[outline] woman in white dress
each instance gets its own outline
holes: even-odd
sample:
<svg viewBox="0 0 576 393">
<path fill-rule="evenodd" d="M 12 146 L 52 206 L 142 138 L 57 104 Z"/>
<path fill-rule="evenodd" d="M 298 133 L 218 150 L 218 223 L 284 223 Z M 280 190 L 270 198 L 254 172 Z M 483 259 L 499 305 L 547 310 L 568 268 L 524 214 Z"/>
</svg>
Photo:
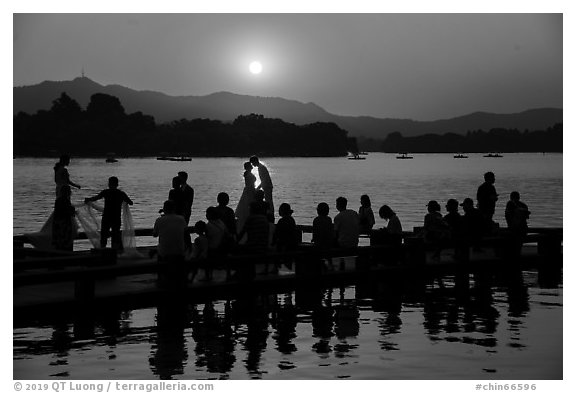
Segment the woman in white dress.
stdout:
<svg viewBox="0 0 576 393">
<path fill-rule="evenodd" d="M 61 192 L 63 186 L 72 186 L 80 190 L 81 186 L 71 181 L 69 175 L 68 171 L 66 167 L 70 164 L 70 157 L 67 155 L 62 155 L 59 162 L 55 164 L 54 169 L 54 178 L 56 185 L 56 198 L 62 196 L 62 190 Z"/>
<path fill-rule="evenodd" d="M 252 171 L 253 168 L 250 162 L 244 162 L 244 168 L 245 170 L 243 175 L 244 179 L 245 185 L 244 189 L 235 211 L 235 214 L 237 218 L 237 229 L 238 233 L 241 231 L 250 213 L 250 203 L 254 200 L 255 190 L 256 192 L 255 186 L 256 178 Z"/>
</svg>

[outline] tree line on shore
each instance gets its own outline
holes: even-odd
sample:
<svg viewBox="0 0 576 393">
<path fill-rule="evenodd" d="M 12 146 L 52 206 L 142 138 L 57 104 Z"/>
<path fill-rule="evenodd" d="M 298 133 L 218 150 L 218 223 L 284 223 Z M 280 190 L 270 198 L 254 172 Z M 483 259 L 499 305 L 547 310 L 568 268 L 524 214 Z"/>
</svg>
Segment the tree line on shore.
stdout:
<svg viewBox="0 0 576 393">
<path fill-rule="evenodd" d="M 103 156 L 110 152 L 120 156 L 156 156 L 161 154 L 195 156 L 248 156 L 255 154 L 266 156 L 346 156 L 347 152 L 355 149 L 355 139 L 347 137 L 347 132 L 333 123 L 319 122 L 300 126 L 277 119 L 266 118 L 257 114 L 240 115 L 231 123 L 207 119 L 185 119 L 157 125 L 153 117 L 139 112 L 127 114 L 118 97 L 100 93 L 94 94 L 85 110 L 65 93 L 53 101 L 51 110 L 41 110 L 35 114 L 19 113 L 13 118 L 14 156 L 50 156 L 68 151 L 76 156 Z"/>
<path fill-rule="evenodd" d="M 468 131 L 466 135 L 451 133 L 405 137 L 399 132 L 392 132 L 383 140 L 348 137 L 347 132 L 334 123 L 320 122 L 304 125 L 298 125 L 256 114 L 241 115 L 231 122 L 207 119 L 183 119 L 167 123 L 157 124 L 152 116 L 138 112 L 127 114 L 119 99 L 111 95 L 100 93 L 93 94 L 85 110 L 73 99 L 63 92 L 53 103 L 49 110 L 41 110 L 34 114 L 20 112 L 14 116 L 13 126 L 14 156 L 56 156 L 63 152 L 71 153 L 77 156 L 103 156 L 112 151 L 119 156 L 183 155 L 199 157 L 222 156 L 248 156 L 255 154 L 266 156 L 344 156 L 349 152 L 358 152 L 359 148 L 363 150 L 387 152 L 441 153 L 468 152 L 563 152 L 563 131 L 561 122 L 541 131 L 521 131 L 517 129 L 494 128 L 488 131 L 479 130 Z"/>
<path fill-rule="evenodd" d="M 475 153 L 488 152 L 563 152 L 563 126 L 560 122 L 545 130 L 533 131 L 521 131 L 514 129 L 494 128 L 488 131 L 479 130 L 473 131 L 468 131 L 466 135 L 461 135 L 453 133 L 447 133 L 442 135 L 432 134 L 410 137 L 403 137 L 400 132 L 390 133 L 380 146 L 380 151 L 393 153 L 398 152 L 429 153 L 442 153 L 465 152 Z"/>
</svg>

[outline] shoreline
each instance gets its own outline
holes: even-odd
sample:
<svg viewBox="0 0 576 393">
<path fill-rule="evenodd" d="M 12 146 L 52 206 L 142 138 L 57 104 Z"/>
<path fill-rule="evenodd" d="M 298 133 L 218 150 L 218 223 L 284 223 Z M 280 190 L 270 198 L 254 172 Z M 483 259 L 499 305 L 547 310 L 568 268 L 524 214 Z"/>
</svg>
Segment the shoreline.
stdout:
<svg viewBox="0 0 576 393">
<path fill-rule="evenodd" d="M 259 157 L 268 158 L 333 158 L 348 157 L 348 155 L 274 155 L 258 154 Z M 250 156 L 250 154 L 245 155 L 170 155 L 166 157 L 209 158 L 245 158 Z M 492 151 L 478 151 L 472 152 L 464 151 L 442 152 L 414 152 L 412 151 L 408 154 L 434 154 L 440 155 L 463 154 L 484 154 L 495 153 Z M 500 154 L 563 154 L 563 151 L 517 151 L 509 152 L 499 151 Z M 151 158 L 155 159 L 164 156 L 160 155 L 115 155 L 114 158 L 119 159 L 134 158 L 138 158 L 142 159 L 147 158 Z M 13 159 L 30 158 L 49 158 L 58 159 L 60 155 L 13 155 Z M 108 155 L 72 155 L 73 158 L 100 158 L 105 159 L 109 157 Z M 365 151 L 370 154 L 391 154 L 395 155 L 399 152 L 369 151 Z"/>
</svg>

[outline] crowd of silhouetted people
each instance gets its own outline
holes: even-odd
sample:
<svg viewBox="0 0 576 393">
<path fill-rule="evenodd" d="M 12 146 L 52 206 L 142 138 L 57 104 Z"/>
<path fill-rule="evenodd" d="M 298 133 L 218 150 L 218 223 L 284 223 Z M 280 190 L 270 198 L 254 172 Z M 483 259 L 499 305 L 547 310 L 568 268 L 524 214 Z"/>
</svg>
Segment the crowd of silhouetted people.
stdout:
<svg viewBox="0 0 576 393">
<path fill-rule="evenodd" d="M 222 191 L 216 198 L 217 205 L 208 207 L 206 211 L 206 220 L 197 221 L 190 228 L 190 220 L 195 191 L 188 183 L 188 174 L 182 170 L 172 180 L 172 187 L 154 225 L 153 235 L 159 238 L 157 253 L 159 260 L 176 262 L 192 258 L 202 259 L 222 257 L 231 254 L 263 254 L 272 250 L 282 253 L 296 250 L 302 243 L 302 231 L 294 220 L 292 207 L 287 203 L 281 203 L 277 211 L 279 219 L 275 220 L 272 183 L 267 167 L 254 156 L 244 164 L 245 186 L 236 210 L 229 207 L 229 195 Z M 491 234 L 498 226 L 493 220 L 498 195 L 494 186 L 495 178 L 494 173 L 486 172 L 476 194 L 477 206 L 469 196 L 460 203 L 454 199 L 449 199 L 445 204 L 446 214 L 442 215 L 442 208 L 436 200 L 429 201 L 421 233 L 425 243 L 436 247 L 432 258 L 439 258 L 442 248 L 449 243 L 459 243 L 474 246 L 485 236 Z M 387 203 L 378 209 L 379 216 L 387 222 L 385 227 L 377 229 L 369 195 L 361 195 L 359 211 L 348 209 L 348 200 L 342 195 L 335 200 L 336 214 L 332 220 L 328 203 L 322 202 L 317 205 L 317 214 L 312 223 L 312 246 L 320 250 L 357 247 L 361 235 L 369 235 L 371 245 L 402 245 L 404 235 L 401 220 Z M 71 187 L 81 188 L 72 182 L 66 168 L 70 162 L 69 156 L 63 156 L 55 166 L 56 200 L 53 227 L 53 244 L 56 249 L 72 250 L 74 235 L 71 230 L 75 208 L 70 203 Z M 108 236 L 112 238 L 112 248 L 122 251 L 122 242 L 120 234 L 121 220 L 121 207 L 123 203 L 133 204 L 129 196 L 118 188 L 119 179 L 111 176 L 108 188 L 85 200 L 86 204 L 103 198 L 104 202 L 101 230 L 101 247 L 106 247 Z M 530 212 L 517 191 L 513 191 L 506 206 L 505 217 L 510 234 L 520 243 L 528 228 L 527 222 Z M 258 168 L 261 184 L 256 188 L 252 168 Z M 192 243 L 191 231 L 197 235 Z M 459 205 L 464 210 L 462 215 L 459 211 Z"/>
</svg>

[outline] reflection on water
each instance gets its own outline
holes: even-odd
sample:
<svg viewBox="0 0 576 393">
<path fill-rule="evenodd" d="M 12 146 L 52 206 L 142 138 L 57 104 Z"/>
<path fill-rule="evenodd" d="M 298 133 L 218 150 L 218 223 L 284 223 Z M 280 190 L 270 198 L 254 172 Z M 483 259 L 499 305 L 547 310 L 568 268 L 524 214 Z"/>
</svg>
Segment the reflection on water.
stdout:
<svg viewBox="0 0 576 393">
<path fill-rule="evenodd" d="M 163 301 L 157 306 L 156 323 L 156 333 L 151 346 L 151 354 L 149 360 L 150 366 L 153 373 L 163 379 L 169 379 L 174 375 L 181 375 L 184 371 L 184 366 L 187 360 L 187 347 L 184 332 L 189 320 L 190 320 L 186 303 L 177 298 L 169 302 Z"/>
<path fill-rule="evenodd" d="M 562 379 L 562 290 L 560 273 L 528 271 L 498 275 L 450 276 L 432 279 L 414 277 L 375 279 L 344 288 L 302 288 L 294 292 L 269 295 L 245 295 L 234 300 L 189 304 L 177 297 L 163 299 L 155 308 L 127 311 L 108 309 L 97 312 L 80 312 L 69 318 L 54 315 L 33 317 L 30 321 L 18 321 L 14 331 L 14 379 L 65 377 L 75 379 L 173 379 L 195 378 L 244 379 L 321 379 L 344 378 L 369 379 Z M 541 275 L 546 276 L 546 286 L 539 285 Z"/>
</svg>

